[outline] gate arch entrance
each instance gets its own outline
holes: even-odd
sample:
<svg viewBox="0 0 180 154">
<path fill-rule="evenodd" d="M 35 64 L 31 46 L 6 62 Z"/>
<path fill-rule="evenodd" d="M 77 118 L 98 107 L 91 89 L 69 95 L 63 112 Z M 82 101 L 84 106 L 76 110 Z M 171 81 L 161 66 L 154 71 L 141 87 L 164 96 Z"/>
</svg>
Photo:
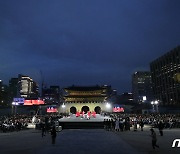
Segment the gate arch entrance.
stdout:
<svg viewBox="0 0 180 154">
<path fill-rule="evenodd" d="M 86 113 L 90 110 L 88 106 L 83 106 L 81 110 L 83 112 L 84 111 Z"/>
<path fill-rule="evenodd" d="M 75 114 L 76 114 L 77 109 L 75 108 L 77 107 L 72 106 L 70 109 L 70 113 Z"/>
<path fill-rule="evenodd" d="M 101 112 L 101 108 L 98 106 L 97 105 L 94 109 L 94 111 L 97 113 L 95 114 L 100 114 Z"/>
</svg>

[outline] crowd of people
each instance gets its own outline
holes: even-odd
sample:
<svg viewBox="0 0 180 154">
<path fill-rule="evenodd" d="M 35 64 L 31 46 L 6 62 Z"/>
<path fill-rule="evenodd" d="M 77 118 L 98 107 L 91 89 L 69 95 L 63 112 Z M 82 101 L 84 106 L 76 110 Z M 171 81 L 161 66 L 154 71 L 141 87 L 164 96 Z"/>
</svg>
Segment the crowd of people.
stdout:
<svg viewBox="0 0 180 154">
<path fill-rule="evenodd" d="M 158 128 L 159 132 L 160 135 L 163 136 L 163 129 L 165 129 L 180 128 L 180 114 L 133 114 L 111 113 L 107 113 L 103 115 L 107 118 L 105 118 L 103 123 L 104 125 L 104 129 L 108 131 L 119 131 L 123 132 L 124 131 L 128 131 L 132 130 L 135 131 L 139 130 L 143 131 L 144 126 L 145 124 L 150 126 L 151 135 L 152 139 L 152 145 L 153 149 L 158 148 L 159 148 L 159 145 L 157 145 L 157 140 L 156 133 L 153 128 Z M 0 132 L 19 131 L 27 128 L 28 124 L 34 124 L 36 129 L 40 129 L 42 133 L 42 137 L 44 137 L 48 131 L 51 135 L 52 139 L 52 144 L 54 145 L 55 144 L 57 128 L 56 126 L 59 126 L 59 121 L 64 115 L 60 114 L 60 115 L 55 114 L 57 115 L 39 115 L 31 116 L 25 115 L 5 116 L 1 116 L 0 119 Z"/>
<path fill-rule="evenodd" d="M 152 147 L 153 149 L 161 147 L 157 144 L 157 138 L 156 131 L 153 129 L 156 128 L 160 131 L 159 132 L 160 136 L 163 136 L 163 129 L 169 129 L 176 128 L 180 128 L 180 114 L 109 114 L 110 119 L 105 119 L 104 122 L 104 126 L 105 130 L 110 131 L 130 131 L 130 128 L 131 126 L 133 131 L 137 131 L 138 129 L 138 125 L 142 132 L 145 124 L 150 126 L 150 132 Z"/>
<path fill-rule="evenodd" d="M 165 128 L 170 128 L 168 129 L 175 128 L 180 128 L 180 114 L 118 114 L 112 113 L 114 114 L 109 114 L 107 115 L 111 118 L 109 119 L 105 119 L 104 122 L 104 128 L 107 130 L 123 131 L 130 130 L 130 127 L 133 127 L 134 131 L 137 131 L 138 125 L 142 132 L 145 124 L 149 125 L 153 128 L 159 128 L 161 136 L 163 134 L 161 130 Z"/>
<path fill-rule="evenodd" d="M 28 123 L 31 123 L 32 118 L 31 116 L 23 115 L 17 115 L 15 116 L 1 116 L 0 119 L 0 132 L 5 132 L 3 133 L 7 132 L 12 131 L 10 132 L 15 131 L 19 131 L 23 129 L 26 129 L 28 125 Z"/>
<path fill-rule="evenodd" d="M 109 118 L 104 120 L 104 128 L 107 130 L 123 131 L 130 130 L 130 127 L 133 127 L 136 132 L 138 125 L 143 132 L 144 123 L 145 124 L 150 125 L 155 128 L 159 128 L 161 130 L 165 128 L 170 128 L 168 129 L 175 128 L 180 128 L 180 114 L 130 114 L 110 113 L 106 113 L 105 117 L 106 116 L 110 117 Z M 49 129 L 54 125 L 56 125 L 55 123 L 64 116 L 62 115 L 40 115 L 42 116 L 37 115 L 33 117 L 34 116 L 22 115 L 17 115 L 13 116 L 1 116 L 0 119 L 0 131 L 4 132 L 11 131 L 18 131 L 24 129 L 28 126 L 28 123 L 35 123 L 37 129 L 40 129 L 44 127 L 48 130 Z"/>
</svg>

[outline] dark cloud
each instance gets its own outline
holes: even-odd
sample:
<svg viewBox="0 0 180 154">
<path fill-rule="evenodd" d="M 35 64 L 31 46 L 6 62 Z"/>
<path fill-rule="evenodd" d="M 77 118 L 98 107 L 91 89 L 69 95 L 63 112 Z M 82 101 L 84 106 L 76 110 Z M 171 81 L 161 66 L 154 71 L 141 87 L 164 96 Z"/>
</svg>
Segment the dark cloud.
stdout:
<svg viewBox="0 0 180 154">
<path fill-rule="evenodd" d="M 62 1 L 56 0 L 15 0 L 0 1 L 0 73 L 3 80 L 8 81 L 11 77 L 15 77 L 19 73 L 23 73 L 31 76 L 40 83 L 41 78 L 40 69 L 42 72 L 47 84 L 58 84 L 62 86 L 68 86 L 72 84 L 88 85 L 93 84 L 110 84 L 121 92 L 131 90 L 131 76 L 134 71 L 141 70 L 148 70 L 150 62 L 178 45 L 179 45 L 180 36 L 179 29 L 180 25 L 179 16 L 180 12 L 179 8 L 180 4 L 178 0 L 171 1 L 167 0 L 151 0 L 147 1 L 141 0 L 126 0 L 128 1 L 118 0 L 109 1 L 103 0 L 89 1 L 79 0 L 81 1 L 67 0 Z"/>
</svg>

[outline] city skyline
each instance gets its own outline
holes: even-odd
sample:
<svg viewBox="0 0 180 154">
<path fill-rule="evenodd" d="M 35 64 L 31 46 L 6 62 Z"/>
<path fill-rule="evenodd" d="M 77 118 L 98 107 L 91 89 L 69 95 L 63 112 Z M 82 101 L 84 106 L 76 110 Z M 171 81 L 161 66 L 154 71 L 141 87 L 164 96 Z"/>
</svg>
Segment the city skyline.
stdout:
<svg viewBox="0 0 180 154">
<path fill-rule="evenodd" d="M 180 23 L 179 19 L 180 9 L 179 11 L 180 1 L 176 0 L 172 1 L 164 0 L 141 1 L 137 0 L 121 1 L 93 1 L 89 2 L 81 1 L 39 1 L 27 1 L 21 0 L 17 1 L 8 0 L 0 2 L 0 24 L 1 28 L 0 33 L 0 78 L 6 85 L 11 77 L 16 77 L 20 74 L 27 75 L 40 84 L 43 78 L 46 85 L 59 85 L 63 87 L 74 85 L 100 85 L 107 84 L 118 90 L 119 93 L 131 91 L 131 78 L 133 73 L 137 71 L 150 71 L 150 63 L 179 45 L 180 35 L 179 31 Z"/>
</svg>

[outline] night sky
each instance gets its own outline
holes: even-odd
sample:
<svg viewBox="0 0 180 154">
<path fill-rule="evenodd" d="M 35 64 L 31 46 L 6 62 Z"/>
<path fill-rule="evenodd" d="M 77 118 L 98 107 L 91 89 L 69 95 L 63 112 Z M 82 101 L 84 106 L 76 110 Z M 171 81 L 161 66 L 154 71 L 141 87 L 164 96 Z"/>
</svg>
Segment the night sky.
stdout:
<svg viewBox="0 0 180 154">
<path fill-rule="evenodd" d="M 0 0 L 0 77 L 6 85 L 11 77 L 17 77 L 20 73 L 31 77 L 40 84 L 43 77 L 45 82 L 46 86 L 55 85 L 59 85 L 63 87 L 74 85 L 98 85 L 107 84 L 118 90 L 118 93 L 131 91 L 131 76 L 133 72 L 138 71 L 149 70 L 149 63 L 170 50 L 180 45 L 180 0 L 89 0 Z"/>
</svg>

